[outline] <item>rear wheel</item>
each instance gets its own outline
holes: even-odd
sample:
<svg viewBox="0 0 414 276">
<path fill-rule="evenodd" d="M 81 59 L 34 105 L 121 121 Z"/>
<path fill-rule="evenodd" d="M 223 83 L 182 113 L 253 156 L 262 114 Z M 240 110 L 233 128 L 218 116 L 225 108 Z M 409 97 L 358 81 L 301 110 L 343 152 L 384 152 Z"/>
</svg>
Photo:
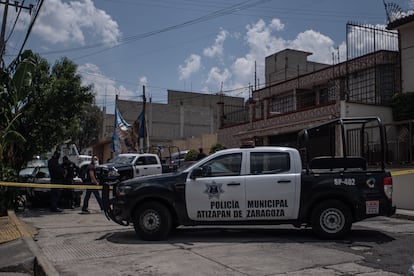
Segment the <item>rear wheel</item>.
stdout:
<svg viewBox="0 0 414 276">
<path fill-rule="evenodd" d="M 172 226 L 172 217 L 170 212 L 166 206 L 158 202 L 146 202 L 139 206 L 135 214 L 134 223 L 134 227 L 135 231 L 140 238 L 144 240 L 162 240 L 166 238 L 170 231 Z"/>
<path fill-rule="evenodd" d="M 321 238 L 328 239 L 340 238 L 349 233 L 352 225 L 352 216 L 349 207 L 340 201 L 336 200 L 329 200 L 319 203 L 314 209 L 311 218 L 311 222 L 313 230 L 317 236 Z"/>
</svg>

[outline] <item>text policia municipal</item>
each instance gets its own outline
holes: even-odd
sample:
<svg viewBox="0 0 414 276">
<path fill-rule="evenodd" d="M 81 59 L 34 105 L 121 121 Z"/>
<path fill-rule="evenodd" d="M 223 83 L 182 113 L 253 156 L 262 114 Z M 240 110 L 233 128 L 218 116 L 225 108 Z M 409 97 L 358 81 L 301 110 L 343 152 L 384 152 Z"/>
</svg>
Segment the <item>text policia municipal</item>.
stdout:
<svg viewBox="0 0 414 276">
<path fill-rule="evenodd" d="M 288 204 L 286 199 L 282 200 L 248 200 L 247 203 L 246 218 L 258 218 L 277 217 L 281 217 L 285 216 L 284 208 L 288 208 Z M 210 210 L 197 210 L 197 218 L 201 219 L 218 218 L 244 218 L 243 213 L 240 209 L 239 201 L 231 200 L 233 201 L 210 201 Z"/>
</svg>

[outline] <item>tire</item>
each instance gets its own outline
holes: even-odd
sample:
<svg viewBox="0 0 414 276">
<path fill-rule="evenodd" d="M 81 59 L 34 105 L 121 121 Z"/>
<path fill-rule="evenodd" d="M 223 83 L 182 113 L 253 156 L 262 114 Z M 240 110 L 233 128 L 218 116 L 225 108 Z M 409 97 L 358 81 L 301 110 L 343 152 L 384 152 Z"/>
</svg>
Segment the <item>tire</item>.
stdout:
<svg viewBox="0 0 414 276">
<path fill-rule="evenodd" d="M 172 225 L 172 217 L 170 212 L 165 205 L 157 202 L 146 202 L 139 206 L 135 214 L 134 221 L 134 228 L 136 233 L 141 239 L 146 240 L 155 241 L 160 240 L 164 240 L 170 232 Z"/>
<path fill-rule="evenodd" d="M 336 200 L 328 200 L 322 202 L 315 206 L 312 212 L 311 218 L 311 222 L 312 228 L 314 232 L 319 238 L 326 239 L 334 239 L 343 237 L 349 233 L 352 225 L 352 216 L 349 207 L 340 201 Z"/>
</svg>

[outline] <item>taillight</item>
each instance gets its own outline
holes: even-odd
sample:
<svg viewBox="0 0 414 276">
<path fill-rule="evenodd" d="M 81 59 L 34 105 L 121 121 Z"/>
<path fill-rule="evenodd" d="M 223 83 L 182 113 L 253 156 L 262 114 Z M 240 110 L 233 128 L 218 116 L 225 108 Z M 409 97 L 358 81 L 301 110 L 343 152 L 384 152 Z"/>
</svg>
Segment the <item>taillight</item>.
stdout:
<svg viewBox="0 0 414 276">
<path fill-rule="evenodd" d="M 393 184 L 392 181 L 392 177 L 385 177 L 383 180 L 383 186 L 384 192 L 386 196 L 389 200 L 392 200 L 392 188 Z"/>
</svg>

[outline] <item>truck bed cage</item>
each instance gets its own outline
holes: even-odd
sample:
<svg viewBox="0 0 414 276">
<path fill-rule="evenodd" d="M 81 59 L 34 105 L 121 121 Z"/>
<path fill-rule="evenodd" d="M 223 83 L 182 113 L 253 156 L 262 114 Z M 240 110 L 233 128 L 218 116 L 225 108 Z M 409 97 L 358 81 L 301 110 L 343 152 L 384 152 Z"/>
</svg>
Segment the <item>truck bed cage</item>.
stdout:
<svg viewBox="0 0 414 276">
<path fill-rule="evenodd" d="M 367 162 L 364 156 L 364 147 L 366 143 L 365 136 L 366 129 L 369 125 L 370 130 L 373 127 L 378 128 L 379 132 L 380 152 L 380 162 L 381 168 L 384 172 L 385 168 L 386 138 L 385 129 L 380 118 L 378 117 L 357 117 L 353 118 L 340 118 L 309 128 L 304 129 L 298 133 L 298 148 L 304 156 L 304 164 L 308 173 L 310 169 L 327 169 L 342 168 L 347 169 L 354 168 L 367 169 Z M 329 145 L 330 155 L 323 154 L 318 156 L 311 156 L 311 145 L 310 140 L 311 136 L 323 131 L 323 129 L 328 130 L 329 137 L 324 137 L 329 139 Z M 355 131 L 355 129 L 359 131 L 359 156 L 348 156 L 347 126 L 351 126 Z M 337 146 L 337 142 L 339 142 L 342 150 L 342 156 L 336 156 L 335 146 Z M 339 133 L 339 140 L 335 139 L 335 133 Z"/>
</svg>

